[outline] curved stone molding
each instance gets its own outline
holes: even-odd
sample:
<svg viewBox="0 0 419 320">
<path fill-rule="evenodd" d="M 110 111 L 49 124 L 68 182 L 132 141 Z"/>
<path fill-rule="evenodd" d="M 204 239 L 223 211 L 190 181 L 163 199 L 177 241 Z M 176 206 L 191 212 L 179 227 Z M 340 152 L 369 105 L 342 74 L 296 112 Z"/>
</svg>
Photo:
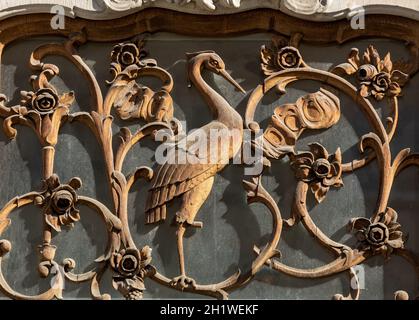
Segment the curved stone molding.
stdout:
<svg viewBox="0 0 419 320">
<path fill-rule="evenodd" d="M 318 0 L 284 0 L 281 4 L 281 8 L 285 11 L 291 11 L 291 13 L 303 15 L 311 15 L 325 11 L 330 5 L 331 1 L 323 0 L 324 1 Z"/>
<path fill-rule="evenodd" d="M 280 2 L 280 10 L 291 15 L 301 18 L 316 21 L 331 21 L 346 18 L 350 18 L 355 14 L 359 13 L 361 9 L 365 10 L 365 14 L 384 14 L 401 16 L 417 20 L 419 20 L 419 2 L 414 0 L 398 0 L 397 4 L 392 0 L 284 0 Z"/>
<path fill-rule="evenodd" d="M 52 8 L 57 5 L 63 7 L 67 16 L 101 20 L 108 19 L 117 18 L 128 15 L 146 8 L 152 7 L 169 9 L 182 12 L 196 14 L 227 14 L 259 8 L 279 8 L 281 0 L 264 0 L 260 1 L 250 0 L 15 0 L 11 1 L 7 0 L 0 3 L 0 20 L 4 19 L 11 16 L 34 13 L 50 13 Z"/>
<path fill-rule="evenodd" d="M 358 12 L 360 7 L 364 9 L 366 14 L 385 14 L 401 16 L 413 19 L 419 20 L 419 2 L 415 0 L 398 0 L 396 5 L 393 0 L 5 0 L 0 3 L 0 20 L 13 16 L 34 13 L 49 13 L 54 6 L 59 5 L 63 7 L 67 16 L 101 20 L 122 17 L 149 7 L 169 9 L 182 12 L 196 14 L 228 14 L 260 8 L 275 9 L 303 19 L 315 21 L 331 21 L 351 17 Z"/>
</svg>

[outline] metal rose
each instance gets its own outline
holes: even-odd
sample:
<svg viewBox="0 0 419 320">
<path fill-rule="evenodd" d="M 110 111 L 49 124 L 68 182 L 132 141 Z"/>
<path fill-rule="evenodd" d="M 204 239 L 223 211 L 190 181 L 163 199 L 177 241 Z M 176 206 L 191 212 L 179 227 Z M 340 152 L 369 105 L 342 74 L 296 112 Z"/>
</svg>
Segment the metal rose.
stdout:
<svg viewBox="0 0 419 320">
<path fill-rule="evenodd" d="M 156 67 L 157 63 L 155 59 L 146 58 L 147 54 L 146 50 L 144 50 L 144 40 L 137 40 L 133 42 L 126 42 L 115 45 L 111 53 L 111 65 L 110 70 L 113 75 L 113 79 L 106 82 L 110 84 L 114 83 L 117 78 L 120 74 L 133 80 L 136 77 L 132 74 L 139 71 L 137 70 L 147 67 Z"/>
<path fill-rule="evenodd" d="M 295 175 L 298 180 L 308 183 L 316 199 L 319 203 L 323 201 L 331 186 L 338 187 L 344 186 L 341 176 L 342 172 L 341 163 L 342 161 L 340 147 L 336 150 L 335 154 L 329 155 L 326 149 L 320 143 L 313 143 L 309 145 L 310 152 L 301 152 L 297 154 L 290 154 L 291 166 L 295 172 Z"/>
<path fill-rule="evenodd" d="M 270 45 L 268 46 L 263 45 L 260 50 L 261 64 L 261 68 L 264 74 L 268 76 L 272 74 L 286 69 L 303 67 L 307 66 L 304 61 L 298 49 L 288 44 L 288 41 L 283 38 L 279 37 L 273 37 Z"/>
<path fill-rule="evenodd" d="M 111 60 L 116 63 L 120 64 L 123 68 L 123 69 L 131 65 L 138 64 L 145 55 L 145 51 L 140 48 L 134 43 L 120 43 L 114 47 L 111 53 Z"/>
<path fill-rule="evenodd" d="M 365 97 L 372 95 L 376 100 L 382 100 L 386 96 L 391 96 L 389 97 L 398 96 L 401 92 L 401 88 L 399 84 L 395 81 L 391 74 L 384 72 L 380 72 L 374 76 L 370 79 L 360 82 L 361 86 L 360 91 L 361 95 Z"/>
<path fill-rule="evenodd" d="M 361 96 L 365 97 L 372 96 L 377 100 L 382 100 L 385 96 L 392 97 L 399 96 L 401 92 L 401 87 L 405 85 L 408 79 L 408 75 L 399 70 L 395 70 L 389 52 L 382 60 L 377 50 L 371 45 L 370 45 L 363 54 L 362 59 L 360 58 L 358 49 L 354 48 L 349 55 L 348 62 L 340 65 L 336 68 L 344 70 L 348 74 L 352 74 L 356 73 L 360 86 L 359 88 Z"/>
<path fill-rule="evenodd" d="M 78 178 L 72 178 L 68 184 L 61 184 L 58 175 L 54 174 L 45 181 L 45 191 L 39 195 L 36 199 L 37 204 L 42 206 L 46 223 L 59 233 L 61 230 L 61 226 L 72 226 L 73 223 L 80 220 L 79 210 L 74 207 L 78 200 L 76 190 L 81 187 L 81 180 Z"/>
<path fill-rule="evenodd" d="M 74 99 L 74 93 L 72 92 L 59 96 L 57 92 L 54 88 L 50 87 L 46 87 L 40 89 L 35 92 L 30 92 L 22 91 L 22 105 L 27 107 L 30 110 L 34 111 L 42 116 L 52 114 L 61 106 L 67 107 L 73 103 Z"/>
<path fill-rule="evenodd" d="M 288 46 L 279 50 L 277 54 L 277 59 L 276 59 L 278 66 L 282 68 L 283 69 L 293 68 L 297 68 L 301 65 L 302 61 L 302 59 L 301 55 L 297 49 L 293 47 Z"/>
<path fill-rule="evenodd" d="M 113 268 L 122 276 L 127 277 L 131 277 L 136 275 L 140 271 L 141 265 L 141 260 L 140 253 L 137 249 L 129 248 L 128 249 L 124 249 L 119 252 L 113 255 L 112 264 Z"/>
<path fill-rule="evenodd" d="M 59 71 L 55 65 L 45 64 L 42 69 L 39 75 L 30 77 L 33 91 L 21 91 L 21 99 L 20 104 L 12 107 L 7 107 L 0 105 L 0 112 L 5 120 L 3 126 L 5 133 L 10 139 L 14 139 L 17 135 L 17 131 L 14 127 L 17 123 L 30 127 L 34 130 L 43 146 L 55 146 L 58 141 L 58 135 L 60 127 L 67 119 L 71 106 L 75 99 L 74 92 L 63 93 L 59 95 L 56 89 L 49 82 L 54 76 L 58 75 Z M 0 96 L 0 104 L 5 99 Z"/>
<path fill-rule="evenodd" d="M 42 114 L 46 114 L 54 112 L 55 108 L 58 106 L 59 100 L 58 94 L 53 89 L 49 88 L 44 88 L 37 91 L 37 92 L 32 95 L 31 104 L 32 102 L 32 107 L 40 113 Z"/>
<path fill-rule="evenodd" d="M 113 282 L 112 281 L 114 288 L 121 292 L 124 297 L 129 300 L 137 300 L 142 298 L 145 289 L 144 282 L 144 278 L 147 272 L 145 268 L 151 263 L 151 248 L 147 246 L 140 250 L 133 248 L 122 249 L 120 252 L 114 253 L 111 259 L 111 265 L 114 271 Z"/>
<path fill-rule="evenodd" d="M 359 240 L 359 246 L 361 250 L 369 251 L 375 254 L 382 254 L 388 258 L 394 249 L 404 248 L 405 239 L 401 230 L 401 226 L 397 221 L 397 215 L 396 211 L 388 207 L 384 213 L 379 214 L 376 219 L 369 219 L 361 217 L 352 219 L 350 223 L 351 230 L 356 232 L 357 239 Z"/>
</svg>

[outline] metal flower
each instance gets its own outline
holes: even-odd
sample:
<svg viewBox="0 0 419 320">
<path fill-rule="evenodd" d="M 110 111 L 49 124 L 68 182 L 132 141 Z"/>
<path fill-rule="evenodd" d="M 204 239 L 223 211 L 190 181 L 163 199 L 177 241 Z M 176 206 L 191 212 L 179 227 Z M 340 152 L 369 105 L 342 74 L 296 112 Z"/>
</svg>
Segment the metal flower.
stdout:
<svg viewBox="0 0 419 320">
<path fill-rule="evenodd" d="M 301 65 L 302 61 L 302 57 L 297 49 L 293 47 L 288 46 L 281 49 L 277 52 L 277 65 L 283 69 L 293 68 L 297 68 Z"/>
<path fill-rule="evenodd" d="M 27 94 L 31 96 L 31 103 L 32 107 L 40 113 L 43 114 L 52 113 L 58 105 L 59 103 L 59 98 L 57 94 L 53 89 L 49 88 L 39 89 L 36 93 L 29 93 Z"/>
<path fill-rule="evenodd" d="M 151 66 L 155 66 L 158 64 L 155 60 L 150 58 L 146 58 L 147 54 L 146 50 L 144 48 L 144 39 L 131 42 L 120 43 L 115 46 L 114 47 L 111 53 L 111 70 L 114 69 L 113 73 L 114 72 L 119 73 L 125 69 L 131 66 L 135 65 L 139 67 Z"/>
<path fill-rule="evenodd" d="M 397 221 L 398 216 L 396 211 L 389 207 L 388 207 L 385 212 L 379 214 L 376 219 L 369 219 L 361 217 L 357 218 L 351 220 L 350 225 L 352 231 L 356 231 L 356 235 L 359 242 L 359 248 L 362 250 L 369 251 L 375 254 L 382 254 L 387 258 L 390 256 L 394 249 L 399 249 L 404 247 L 405 238 L 401 230 L 401 226 Z"/>
<path fill-rule="evenodd" d="M 399 96 L 401 92 L 401 87 L 405 85 L 408 79 L 408 75 L 399 70 L 395 70 L 389 52 L 382 60 L 377 50 L 371 45 L 370 45 L 364 53 L 362 59 L 359 56 L 359 49 L 353 48 L 348 59 L 348 63 L 341 64 L 337 68 L 343 69 L 348 74 L 357 74 L 357 78 L 360 84 L 360 94 L 364 97 L 372 96 L 377 100 L 382 100 L 385 96 L 392 97 Z"/>
<path fill-rule="evenodd" d="M 59 96 L 56 90 L 52 86 L 39 89 L 35 92 L 30 92 L 22 91 L 22 95 L 23 97 L 22 101 L 22 105 L 27 107 L 29 110 L 33 110 L 43 116 L 44 115 L 52 114 L 60 106 L 67 106 L 71 105 L 74 100 L 74 96 L 73 92 Z"/>
<path fill-rule="evenodd" d="M 38 76 L 32 76 L 31 79 L 32 86 L 34 91 L 21 91 L 22 99 L 20 104 L 12 107 L 8 107 L 4 105 L 5 98 L 0 95 L 0 113 L 4 120 L 3 128 L 6 134 L 10 139 L 14 139 L 17 135 L 17 131 L 14 127 L 17 123 L 31 127 L 37 134 L 43 146 L 55 146 L 58 139 L 58 134 L 63 118 L 69 114 L 69 109 L 75 98 L 74 92 L 65 93 L 60 96 L 57 91 L 49 82 L 51 78 L 58 75 L 59 70 L 55 65 L 44 65 L 43 69 Z"/>
<path fill-rule="evenodd" d="M 120 43 L 115 45 L 111 53 L 111 61 L 110 70 L 114 78 L 106 83 L 113 84 L 119 75 L 124 74 L 122 75 L 131 79 L 132 81 L 135 77 L 130 73 L 138 73 L 138 69 L 139 70 L 145 67 L 156 67 L 157 63 L 155 59 L 146 58 L 147 54 L 146 50 L 144 50 L 144 39 L 131 42 Z"/>
<path fill-rule="evenodd" d="M 306 66 L 297 48 L 288 45 L 283 38 L 278 38 L 274 37 L 272 41 L 270 46 L 263 45 L 260 52 L 261 56 L 261 67 L 263 72 L 267 76 L 280 71 L 287 69 L 294 68 L 298 68 L 302 66 Z"/>
<path fill-rule="evenodd" d="M 61 230 L 61 226 L 72 226 L 74 222 L 76 222 L 80 220 L 79 210 L 74 207 L 78 200 L 76 190 L 80 188 L 82 184 L 80 178 L 74 178 L 70 180 L 68 184 L 61 184 L 58 175 L 54 174 L 44 182 L 45 186 L 45 191 L 38 196 L 35 200 L 38 205 L 42 206 L 46 223 L 59 233 Z"/>
<path fill-rule="evenodd" d="M 310 152 L 302 152 L 295 155 L 290 154 L 291 166 L 295 172 L 295 175 L 298 180 L 308 183 L 316 199 L 319 203 L 323 201 L 331 186 L 338 187 L 344 186 L 341 176 L 342 172 L 341 163 L 342 161 L 340 147 L 336 150 L 335 154 L 329 155 L 326 149 L 320 143 L 313 143 L 309 145 L 310 149 Z"/>
<path fill-rule="evenodd" d="M 114 47 L 111 53 L 111 58 L 112 62 L 118 63 L 125 68 L 131 65 L 138 64 L 141 58 L 145 57 L 145 51 L 140 47 L 133 43 L 120 43 Z"/>
<path fill-rule="evenodd" d="M 147 246 L 140 251 L 134 248 L 128 248 L 114 254 L 111 259 L 111 265 L 115 273 L 113 277 L 113 284 L 114 288 L 121 292 L 124 297 L 129 300 L 137 300 L 142 298 L 145 289 L 144 282 L 144 278 L 146 274 L 146 270 L 145 267 L 151 263 L 151 248 Z"/>
</svg>

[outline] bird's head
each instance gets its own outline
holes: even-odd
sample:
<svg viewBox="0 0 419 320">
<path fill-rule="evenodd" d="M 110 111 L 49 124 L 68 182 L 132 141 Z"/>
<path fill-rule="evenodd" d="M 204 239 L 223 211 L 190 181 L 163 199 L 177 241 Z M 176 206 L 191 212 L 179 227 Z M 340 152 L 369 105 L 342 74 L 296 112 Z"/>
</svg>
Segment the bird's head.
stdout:
<svg viewBox="0 0 419 320">
<path fill-rule="evenodd" d="M 209 52 L 203 55 L 205 55 L 204 64 L 205 62 L 205 68 L 210 71 L 214 73 L 219 74 L 223 71 L 225 71 L 225 64 L 224 62 L 219 55 L 214 52 Z"/>
<path fill-rule="evenodd" d="M 198 60 L 202 61 L 202 66 L 206 69 L 212 72 L 221 76 L 233 85 L 239 90 L 244 93 L 246 92 L 230 75 L 226 70 L 224 62 L 218 54 L 213 51 L 202 51 L 194 53 L 187 54 L 188 60 Z"/>
</svg>

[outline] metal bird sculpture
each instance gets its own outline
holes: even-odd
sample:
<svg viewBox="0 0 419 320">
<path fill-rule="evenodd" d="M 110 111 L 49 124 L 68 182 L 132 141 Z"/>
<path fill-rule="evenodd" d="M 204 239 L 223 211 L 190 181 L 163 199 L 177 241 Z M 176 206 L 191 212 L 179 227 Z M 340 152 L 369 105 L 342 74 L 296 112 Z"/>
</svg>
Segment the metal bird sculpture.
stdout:
<svg viewBox="0 0 419 320">
<path fill-rule="evenodd" d="M 159 165 L 153 178 L 146 205 L 146 224 L 154 224 L 166 220 L 167 205 L 176 198 L 181 198 L 181 205 L 175 217 L 175 222 L 177 226 L 177 244 L 179 260 L 180 275 L 172 280 L 172 285 L 183 288 L 197 285 L 192 278 L 186 276 L 183 247 L 183 237 L 187 227 L 203 227 L 202 223 L 194 220 L 201 207 L 208 197 L 213 186 L 215 174 L 223 169 L 228 163 L 240 150 L 243 138 L 243 120 L 239 113 L 234 110 L 225 99 L 205 82 L 200 73 L 205 69 L 223 77 L 241 91 L 247 93 L 226 71 L 224 61 L 213 51 L 202 51 L 187 55 L 188 61 L 188 74 L 190 79 L 204 98 L 212 113 L 214 120 L 180 140 L 168 153 L 164 163 Z M 237 132 L 230 137 L 226 151 L 219 147 L 221 143 L 225 145 L 225 141 L 217 142 L 210 138 L 212 132 L 224 132 Z M 200 156 L 192 147 L 198 135 L 205 138 L 204 144 L 209 152 L 204 152 L 204 156 Z M 216 147 L 211 146 L 211 143 L 219 143 Z M 179 159 L 187 159 L 183 164 Z"/>
</svg>

